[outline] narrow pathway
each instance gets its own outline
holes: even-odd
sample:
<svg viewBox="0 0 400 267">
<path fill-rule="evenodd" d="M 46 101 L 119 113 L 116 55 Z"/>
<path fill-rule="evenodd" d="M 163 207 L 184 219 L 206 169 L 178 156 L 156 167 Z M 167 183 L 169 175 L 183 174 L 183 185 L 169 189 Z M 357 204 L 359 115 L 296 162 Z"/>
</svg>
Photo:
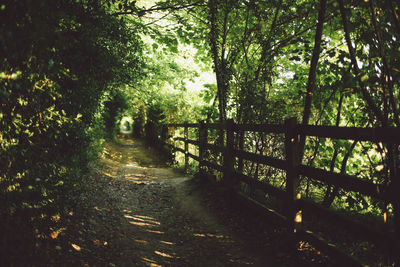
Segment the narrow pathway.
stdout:
<svg viewBox="0 0 400 267">
<path fill-rule="evenodd" d="M 54 259 L 54 265 L 71 266 L 235 266 L 241 265 L 266 266 L 264 261 L 253 257 L 247 248 L 232 236 L 227 228 L 219 223 L 217 218 L 208 210 L 188 181 L 189 177 L 179 173 L 168 167 L 155 152 L 146 148 L 141 141 L 129 139 L 121 139 L 122 144 L 107 144 L 97 170 L 91 175 L 82 191 L 76 210 L 69 213 L 69 226 L 59 238 L 64 240 L 64 247 L 58 247 L 65 253 L 58 259 Z"/>
<path fill-rule="evenodd" d="M 105 149 L 101 161 L 90 176 L 81 192 L 76 210 L 68 212 L 67 227 L 59 229 L 60 236 L 57 238 L 59 255 L 52 260 L 53 266 L 261 266 L 287 266 L 298 265 L 289 254 L 271 255 L 277 251 L 281 251 L 285 244 L 264 238 L 257 241 L 257 232 L 247 237 L 237 232 L 244 231 L 245 225 L 235 222 L 242 217 L 231 218 L 231 215 L 215 209 L 216 202 L 211 198 L 207 199 L 190 178 L 171 169 L 160 158 L 157 153 L 146 148 L 141 141 L 129 139 L 121 139 L 122 144 L 108 143 Z M 279 230 L 270 230 L 269 237 L 275 233 L 275 240 L 279 240 Z M 270 252 L 265 250 L 264 244 L 270 247 Z"/>
</svg>

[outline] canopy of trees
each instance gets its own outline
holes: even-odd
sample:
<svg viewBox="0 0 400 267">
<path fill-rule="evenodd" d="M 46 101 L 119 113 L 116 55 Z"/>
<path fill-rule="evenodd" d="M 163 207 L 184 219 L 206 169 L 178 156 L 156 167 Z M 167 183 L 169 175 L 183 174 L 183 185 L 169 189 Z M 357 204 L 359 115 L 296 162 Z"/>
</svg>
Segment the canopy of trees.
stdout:
<svg viewBox="0 0 400 267">
<path fill-rule="evenodd" d="M 364 127 L 399 127 L 399 109 L 400 91 L 398 79 L 400 75 L 400 50 L 397 44 L 400 37 L 399 3 L 395 1 L 297 1 L 241 1 L 220 0 L 216 1 L 164 1 L 145 6 L 138 4 L 135 10 L 123 9 L 115 14 L 159 21 L 168 18 L 165 22 L 147 28 L 157 46 L 163 46 L 173 53 L 176 49 L 176 43 L 190 45 L 196 49 L 199 60 L 204 64 L 213 65 L 217 85 L 206 85 L 201 94 L 204 102 L 201 109 L 193 110 L 198 119 L 222 122 L 231 117 L 238 123 L 281 123 L 284 118 L 295 117 L 303 124 Z M 399 164 L 399 150 L 395 146 L 323 139 L 313 139 L 306 143 L 304 137 L 301 141 L 302 161 L 307 164 L 354 175 L 360 174 L 376 182 L 390 183 L 391 178 L 397 175 Z M 339 199 L 337 189 L 328 188 L 321 190 L 321 185 L 303 181 L 308 195 L 314 193 L 326 206 L 330 206 L 335 198 L 345 206 L 359 210 L 386 209 L 385 205 L 372 205 L 370 200 L 343 192 Z M 238 144 L 256 152 L 281 154 L 271 147 L 283 141 L 278 137 L 252 135 L 245 138 L 245 144 Z M 180 118 L 182 122 L 192 118 L 171 115 L 183 109 L 179 105 L 175 111 L 163 107 L 170 123 Z M 275 171 L 249 166 L 248 172 L 261 172 L 256 176 L 269 177 Z"/>
<path fill-rule="evenodd" d="M 237 123 L 281 123 L 284 118 L 295 117 L 304 124 L 368 127 L 400 127 L 400 45 L 400 3 L 393 0 L 369 1 L 285 0 L 167 0 L 163 1 L 91 0 L 69 0 L 21 1 L 5 0 L 0 3 L 0 215 L 0 240 L 3 253 L 18 256 L 17 241 L 29 239 L 34 247 L 33 229 L 38 229 L 45 237 L 49 218 L 63 207 L 74 204 L 68 198 L 81 181 L 88 162 L 96 157 L 105 138 L 118 128 L 117 122 L 124 114 L 134 118 L 133 132 L 141 136 L 146 122 L 162 123 L 205 120 L 220 123 L 232 117 Z M 366 179 L 389 184 L 399 171 L 399 148 L 370 143 L 344 142 L 320 138 L 301 142 L 303 163 L 343 173 L 360 174 Z M 303 180 L 307 196 L 317 198 L 328 208 L 335 200 L 337 205 L 365 212 L 380 212 L 394 208 L 367 198 Z M 256 152 L 277 155 L 283 154 L 272 145 L 283 142 L 280 136 L 248 135 L 240 146 Z M 263 179 L 280 175 L 274 170 L 247 164 L 245 170 Z M 26 231 L 13 230 L 10 221 L 24 223 Z M 202 90 L 191 90 L 189 85 L 197 81 L 203 84 Z M 205 81 L 201 76 L 212 71 L 216 80 Z"/>
</svg>

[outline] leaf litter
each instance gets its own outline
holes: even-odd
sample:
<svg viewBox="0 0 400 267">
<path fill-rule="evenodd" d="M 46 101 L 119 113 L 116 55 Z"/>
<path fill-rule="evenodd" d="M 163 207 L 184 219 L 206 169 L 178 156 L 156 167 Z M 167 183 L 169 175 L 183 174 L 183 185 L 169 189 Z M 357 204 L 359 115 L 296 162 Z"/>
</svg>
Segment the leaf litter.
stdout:
<svg viewBox="0 0 400 267">
<path fill-rule="evenodd" d="M 230 200 L 228 194 L 214 185 L 197 178 L 192 178 L 176 171 L 168 166 L 158 153 L 148 148 L 140 140 L 120 139 L 121 144 L 107 143 L 102 157 L 82 184 L 74 209 L 66 211 L 59 221 L 61 231 L 55 234 L 53 250 L 48 253 L 52 259 L 47 266 L 294 266 L 306 266 L 329 265 L 326 257 L 319 255 L 311 249 L 299 256 L 288 249 L 288 238 L 284 236 L 284 231 L 272 224 L 268 225 L 256 215 L 243 213 L 241 208 Z"/>
</svg>

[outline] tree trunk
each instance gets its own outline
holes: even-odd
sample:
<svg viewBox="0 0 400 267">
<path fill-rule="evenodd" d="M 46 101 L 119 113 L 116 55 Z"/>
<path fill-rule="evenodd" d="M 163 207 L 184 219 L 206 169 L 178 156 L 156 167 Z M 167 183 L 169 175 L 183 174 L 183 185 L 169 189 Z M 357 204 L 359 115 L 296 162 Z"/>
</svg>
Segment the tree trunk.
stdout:
<svg viewBox="0 0 400 267">
<path fill-rule="evenodd" d="M 307 91 L 304 107 L 302 125 L 308 125 L 309 119 L 311 112 L 311 107 L 313 92 L 314 92 L 316 72 L 320 53 L 320 48 L 325 17 L 326 5 L 326 0 L 320 0 L 320 7 L 318 15 L 318 20 L 316 28 L 314 47 L 312 56 L 308 78 L 307 88 L 306 93 Z M 301 164 L 304 153 L 305 142 L 306 136 L 302 135 L 304 136 L 300 136 L 299 147 L 299 154 L 300 152 L 299 159 Z"/>
<path fill-rule="evenodd" d="M 322 201 L 322 206 L 327 207 L 329 207 L 331 204 L 333 200 L 333 198 L 331 201 L 331 197 L 333 193 L 334 192 L 337 191 L 337 187 L 335 187 L 333 192 L 330 190 L 332 190 L 332 185 L 328 185 L 324 198 L 323 203 Z M 344 94 L 342 93 L 339 100 L 337 114 L 335 126 L 338 127 L 340 123 L 341 111 L 342 104 L 343 102 Z M 330 171 L 333 172 L 334 170 L 335 163 L 338 155 L 338 151 L 335 147 L 334 153 L 331 160 L 330 167 Z"/>
<path fill-rule="evenodd" d="M 218 49 L 218 10 L 217 1 L 211 0 L 208 3 L 211 29 L 210 30 L 210 42 L 213 59 L 215 70 L 217 85 L 217 92 L 219 113 L 219 117 L 220 123 L 224 122 L 226 118 L 226 105 L 227 83 L 227 77 L 226 63 L 224 59 L 224 51 L 219 56 Z M 222 43 L 222 47 L 226 44 Z M 226 18 L 224 22 L 226 25 Z"/>
</svg>

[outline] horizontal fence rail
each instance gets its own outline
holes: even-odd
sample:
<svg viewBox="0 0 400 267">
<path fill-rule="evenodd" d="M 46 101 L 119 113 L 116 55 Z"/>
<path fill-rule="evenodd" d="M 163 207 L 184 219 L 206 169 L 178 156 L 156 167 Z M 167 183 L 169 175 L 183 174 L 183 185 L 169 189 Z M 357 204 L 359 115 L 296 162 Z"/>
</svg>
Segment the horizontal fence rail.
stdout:
<svg viewBox="0 0 400 267">
<path fill-rule="evenodd" d="M 247 160 L 257 163 L 268 165 L 272 167 L 278 168 L 284 170 L 286 169 L 286 161 L 284 160 L 278 159 L 271 157 L 257 154 L 249 152 L 238 150 L 234 150 L 233 152 L 235 157 L 240 157 Z"/>
<path fill-rule="evenodd" d="M 362 193 L 362 194 L 374 197 L 378 199 L 383 200 L 390 201 L 391 199 L 388 193 L 388 186 L 380 184 L 375 184 L 369 181 L 361 180 L 353 176 L 340 174 L 304 165 L 299 165 L 297 169 L 298 174 L 306 176 L 310 178 L 318 180 L 326 183 L 330 185 L 338 186 L 342 188 L 350 191 Z"/>
<path fill-rule="evenodd" d="M 284 133 L 284 127 L 283 125 L 273 124 L 234 124 L 233 129 L 236 132 L 247 131 L 256 132 L 273 133 L 280 134 Z"/>
<path fill-rule="evenodd" d="M 184 149 L 168 144 L 174 150 L 185 154 L 185 166 L 187 170 L 189 157 L 199 162 L 199 171 L 205 171 L 205 167 L 221 172 L 226 185 L 237 191 L 239 182 L 243 182 L 253 188 L 275 197 L 283 203 L 286 211 L 282 214 L 275 211 L 271 212 L 286 220 L 289 230 L 296 235 L 298 239 L 308 241 L 320 249 L 334 255 L 339 252 L 342 256 L 346 254 L 303 227 L 302 218 L 304 213 L 316 214 L 324 218 L 333 220 L 343 227 L 351 230 L 359 236 L 382 246 L 395 253 L 400 251 L 400 177 L 387 185 L 374 183 L 355 176 L 345 175 L 301 164 L 298 151 L 299 137 L 304 136 L 337 139 L 375 142 L 400 145 L 400 128 L 368 128 L 298 125 L 296 119 L 287 119 L 284 124 L 237 124 L 230 120 L 223 124 L 202 122 L 198 123 L 168 124 L 168 128 L 184 127 L 184 137 L 176 137 L 171 140 L 184 143 Z M 331 210 L 309 200 L 301 199 L 299 192 L 299 175 L 333 186 L 349 191 L 357 192 L 391 204 L 394 208 L 394 232 L 374 228 L 364 223 L 350 219 Z M 259 132 L 269 134 L 283 134 L 285 142 L 284 146 L 285 160 L 234 148 L 234 134 L 239 135 L 244 132 Z M 265 165 L 282 170 L 286 173 L 284 190 L 248 176 L 242 172 L 243 160 Z M 208 129 L 217 129 L 225 135 L 219 145 L 209 143 Z M 221 153 L 223 165 L 210 162 L 207 157 L 210 152 Z M 196 128 L 198 135 L 198 140 L 189 139 L 188 128 Z M 189 152 L 189 144 L 198 148 L 198 156 Z M 348 263 L 354 264 L 354 258 L 347 254 Z M 246 196 L 248 203 L 258 203 L 254 200 Z M 235 159 L 240 163 L 235 169 Z M 259 203 L 266 210 L 272 210 Z M 243 193 L 238 192 L 239 196 L 244 197 Z"/>
<path fill-rule="evenodd" d="M 309 125 L 305 126 L 299 125 L 297 127 L 297 133 L 300 135 L 338 139 L 365 141 L 379 142 L 399 144 L 400 142 L 400 128 L 388 127 L 390 128 L 369 128 L 347 127 L 323 126 L 315 126 Z"/>
</svg>

